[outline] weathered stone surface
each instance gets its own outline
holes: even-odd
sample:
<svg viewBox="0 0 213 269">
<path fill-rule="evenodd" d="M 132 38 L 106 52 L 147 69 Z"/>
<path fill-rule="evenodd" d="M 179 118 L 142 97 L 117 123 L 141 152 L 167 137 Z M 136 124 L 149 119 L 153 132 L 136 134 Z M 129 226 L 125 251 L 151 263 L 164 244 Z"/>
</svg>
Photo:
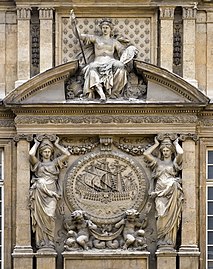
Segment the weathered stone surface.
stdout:
<svg viewBox="0 0 213 269">
<path fill-rule="evenodd" d="M 89 252 L 82 254 L 78 252 L 73 252 L 72 254 L 64 252 L 63 254 L 64 260 L 64 269 L 73 268 L 78 269 L 82 269 L 86 267 L 91 269 L 108 268 L 118 269 L 121 268 L 147 269 L 149 268 L 148 261 L 149 252 L 140 252 L 136 254 L 135 253 L 127 252 L 105 252 L 107 253 L 100 252 L 92 253 L 94 252 Z"/>
</svg>

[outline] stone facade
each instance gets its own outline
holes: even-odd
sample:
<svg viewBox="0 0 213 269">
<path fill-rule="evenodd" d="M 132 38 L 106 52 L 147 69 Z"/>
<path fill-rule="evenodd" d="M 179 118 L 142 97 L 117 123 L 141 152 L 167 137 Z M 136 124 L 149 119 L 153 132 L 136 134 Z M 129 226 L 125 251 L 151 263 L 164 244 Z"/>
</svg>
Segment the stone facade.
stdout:
<svg viewBox="0 0 213 269">
<path fill-rule="evenodd" d="M 152 1 L 148 0 L 110 1 L 42 1 L 0 1 L 0 52 L 1 58 L 0 71 L 0 147 L 4 153 L 4 209 L 3 224 L 4 242 L 3 269 L 83 268 L 87 267 L 96 269 L 122 268 L 158 269 L 162 268 L 195 269 L 212 268 L 206 265 L 208 261 L 206 232 L 207 228 L 206 211 L 207 188 L 206 177 L 206 152 L 213 147 L 213 109 L 211 100 L 213 96 L 213 54 L 212 50 L 213 30 L 213 2 L 208 0 L 192 1 Z M 73 9 L 76 17 L 75 24 L 80 34 L 100 36 L 100 21 L 105 17 L 105 25 L 113 25 L 113 38 L 109 37 L 110 46 L 121 44 L 123 61 L 119 68 L 125 67 L 126 80 L 121 91 L 115 96 L 103 86 L 106 98 L 102 99 L 99 91 L 91 87 L 93 100 L 84 93 L 86 78 L 81 46 L 88 62 L 89 49 L 76 38 L 69 12 Z M 170 226 L 175 236 L 159 236 L 159 220 L 161 216 L 157 215 L 157 187 L 151 190 L 152 179 L 159 179 L 149 161 L 161 162 L 163 168 L 167 167 L 166 158 L 158 159 L 166 140 L 171 150 L 172 176 L 174 184 L 179 191 L 179 206 L 168 223 L 176 222 Z M 112 66 L 105 62 L 101 66 L 98 75 L 106 74 L 106 64 L 114 81 L 116 76 Z M 172 184 L 164 193 L 162 205 L 166 206 Z M 50 156 L 45 157 L 44 149 L 48 148 Z M 176 163 L 176 158 L 181 155 L 181 161 Z M 45 180 L 52 182 L 46 185 Z"/>
</svg>

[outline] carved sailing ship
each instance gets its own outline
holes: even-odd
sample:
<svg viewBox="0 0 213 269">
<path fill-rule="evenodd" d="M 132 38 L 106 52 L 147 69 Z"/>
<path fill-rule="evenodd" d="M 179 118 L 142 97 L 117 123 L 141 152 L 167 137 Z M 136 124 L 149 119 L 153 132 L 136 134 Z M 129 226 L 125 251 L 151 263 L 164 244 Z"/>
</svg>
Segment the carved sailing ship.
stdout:
<svg viewBox="0 0 213 269">
<path fill-rule="evenodd" d="M 76 191 L 81 199 L 87 200 L 100 201 L 107 203 L 112 201 L 133 200 L 137 192 L 137 184 L 134 182 L 135 180 L 132 173 L 124 174 L 126 170 L 127 166 L 121 164 L 116 161 L 113 163 L 109 164 L 106 159 L 102 159 L 104 160 L 99 160 L 88 165 L 81 174 L 77 176 L 76 185 Z"/>
</svg>

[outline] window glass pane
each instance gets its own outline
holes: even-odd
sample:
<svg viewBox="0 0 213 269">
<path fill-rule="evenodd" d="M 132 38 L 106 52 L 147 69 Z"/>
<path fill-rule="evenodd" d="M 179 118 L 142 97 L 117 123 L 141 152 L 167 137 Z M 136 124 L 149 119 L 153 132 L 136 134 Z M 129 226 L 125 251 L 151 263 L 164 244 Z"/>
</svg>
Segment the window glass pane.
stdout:
<svg viewBox="0 0 213 269">
<path fill-rule="evenodd" d="M 208 264 L 208 269 L 213 269 L 213 261 L 209 261 Z"/>
<path fill-rule="evenodd" d="M 213 187 L 208 187 L 208 200 L 213 200 Z"/>
<path fill-rule="evenodd" d="M 213 164 L 213 151 L 208 151 L 208 164 Z"/>
<path fill-rule="evenodd" d="M 213 215 L 213 202 L 208 202 L 208 215 Z"/>
<path fill-rule="evenodd" d="M 208 229 L 212 229 L 213 231 L 213 217 L 208 217 Z"/>
<path fill-rule="evenodd" d="M 208 244 L 213 244 L 213 232 L 208 232 Z"/>
<path fill-rule="evenodd" d="M 211 247 L 208 247 L 208 259 L 213 259 L 213 246 L 209 246 Z"/>
<path fill-rule="evenodd" d="M 208 166 L 208 176 L 207 174 L 208 179 L 213 179 L 213 166 Z"/>
<path fill-rule="evenodd" d="M 3 177 L 3 165 L 2 163 L 4 159 L 3 158 L 2 151 L 0 148 L 0 269 L 2 269 L 4 268 L 3 255 L 4 245 L 3 247 L 2 235 L 4 231 L 3 220 L 4 216 L 2 216 L 3 211 L 3 193 L 4 195 L 2 181 L 3 180 L 2 175 Z"/>
</svg>

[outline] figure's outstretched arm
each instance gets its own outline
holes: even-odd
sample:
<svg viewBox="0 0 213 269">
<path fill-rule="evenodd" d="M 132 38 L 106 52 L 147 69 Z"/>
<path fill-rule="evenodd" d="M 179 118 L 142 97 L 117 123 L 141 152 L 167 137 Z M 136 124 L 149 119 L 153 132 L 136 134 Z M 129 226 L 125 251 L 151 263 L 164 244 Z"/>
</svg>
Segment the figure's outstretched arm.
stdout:
<svg viewBox="0 0 213 269">
<path fill-rule="evenodd" d="M 76 26 L 76 18 L 73 10 L 71 10 L 70 13 L 70 20 L 73 33 L 77 39 L 78 38 L 79 38 L 81 34 L 79 32 Z"/>
<path fill-rule="evenodd" d="M 35 138 L 34 137 L 34 142 L 35 142 L 33 146 L 30 150 L 29 153 L 30 157 L 30 161 L 32 165 L 35 165 L 38 161 L 37 156 L 36 158 L 36 153 L 38 148 L 40 144 L 40 142 Z"/>
<path fill-rule="evenodd" d="M 73 32 L 73 33 L 76 37 L 78 39 L 79 43 L 82 53 L 85 65 L 86 63 L 87 65 L 87 63 L 84 52 L 83 47 L 81 42 L 81 38 L 82 40 L 86 38 L 85 36 L 81 35 L 81 33 L 79 33 L 79 32 L 76 25 L 76 20 L 75 15 L 73 10 L 71 10 L 70 13 L 70 17 L 71 25 Z"/>
<path fill-rule="evenodd" d="M 60 150 L 63 155 L 60 157 L 60 160 L 63 162 L 64 161 L 71 155 L 67 148 L 62 147 L 64 146 L 59 145 L 59 137 L 56 137 L 56 140 L 54 144 L 56 147 L 57 148 Z"/>
<path fill-rule="evenodd" d="M 151 162 L 155 160 L 155 158 L 152 154 L 153 151 L 159 146 L 159 142 L 156 136 L 155 138 L 155 144 L 147 149 L 148 150 L 145 150 L 143 154 L 147 160 Z"/>
<path fill-rule="evenodd" d="M 179 144 L 179 138 L 177 138 L 173 143 L 175 147 L 177 153 L 176 158 L 176 160 L 177 164 L 181 164 L 183 159 L 183 150 L 181 146 Z"/>
</svg>

